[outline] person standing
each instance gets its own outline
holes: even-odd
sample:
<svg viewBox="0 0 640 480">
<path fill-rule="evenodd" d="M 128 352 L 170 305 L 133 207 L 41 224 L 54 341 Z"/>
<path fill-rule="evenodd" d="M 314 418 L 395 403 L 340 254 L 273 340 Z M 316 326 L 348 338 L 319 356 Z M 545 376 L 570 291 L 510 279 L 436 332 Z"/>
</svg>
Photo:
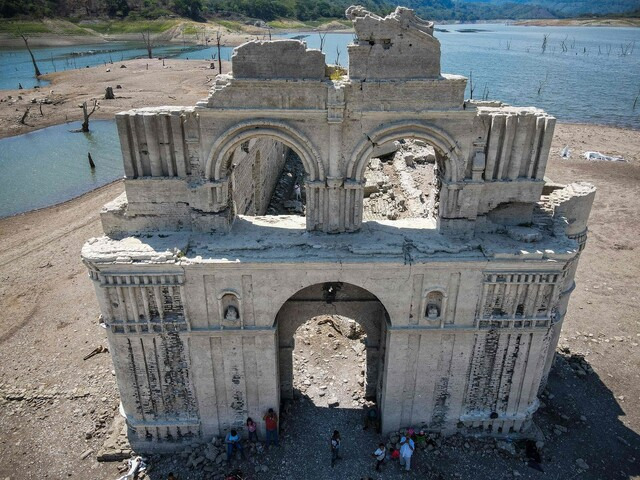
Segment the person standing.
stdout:
<svg viewBox="0 0 640 480">
<path fill-rule="evenodd" d="M 225 441 L 227 448 L 227 462 L 230 462 L 231 458 L 233 454 L 234 448 L 240 451 L 241 456 L 243 456 L 243 450 L 241 442 L 240 437 L 236 430 L 232 429 L 227 435 Z"/>
<path fill-rule="evenodd" d="M 340 454 L 341 439 L 338 431 L 334 430 L 331 440 L 330 444 L 331 450 L 331 467 L 334 467 L 335 462 L 337 459 L 341 459 Z"/>
<path fill-rule="evenodd" d="M 271 407 L 263 418 L 265 422 L 266 432 L 266 446 L 269 447 L 269 443 L 273 443 L 277 448 L 278 444 L 278 420 L 277 415 Z"/>
<path fill-rule="evenodd" d="M 295 200 L 300 201 L 301 201 L 301 188 L 299 184 L 297 182 L 294 186 L 294 190 Z"/>
<path fill-rule="evenodd" d="M 249 417 L 246 422 L 247 429 L 248 433 L 248 440 L 251 441 L 256 442 L 258 441 L 257 434 L 257 424 Z"/>
<path fill-rule="evenodd" d="M 380 443 L 378 448 L 372 455 L 374 456 L 376 460 L 376 464 L 375 469 L 376 471 L 380 471 L 380 469 L 384 462 L 386 455 L 386 448 L 384 443 Z"/>
<path fill-rule="evenodd" d="M 401 446 L 400 449 L 400 465 L 405 466 L 405 470 L 408 471 L 410 470 L 411 460 L 415 447 L 414 441 L 409 437 L 403 436 L 400 441 Z"/>
</svg>

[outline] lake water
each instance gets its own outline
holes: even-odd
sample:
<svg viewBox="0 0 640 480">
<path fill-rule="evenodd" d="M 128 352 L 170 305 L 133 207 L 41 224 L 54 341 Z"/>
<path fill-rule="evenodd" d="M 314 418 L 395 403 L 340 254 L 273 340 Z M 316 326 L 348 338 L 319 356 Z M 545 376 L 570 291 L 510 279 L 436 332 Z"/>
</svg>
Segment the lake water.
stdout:
<svg viewBox="0 0 640 480">
<path fill-rule="evenodd" d="M 69 130 L 80 129 L 80 121 L 46 128 L 18 136 L 0 139 L 0 217 L 3 217 L 51 205 L 64 201 L 120 178 L 124 175 L 118 135 L 114 121 L 96 120 L 90 122 L 91 133 L 76 133 Z M 90 151 L 96 166 L 95 170 L 90 169 L 87 155 Z"/>
<path fill-rule="evenodd" d="M 640 128 L 640 97 L 634 111 L 633 102 L 640 94 L 640 28 L 596 27 L 527 27 L 496 24 L 478 24 L 474 25 L 439 25 L 435 35 L 441 43 L 441 69 L 443 73 L 458 74 L 473 78 L 475 99 L 495 99 L 514 105 L 540 107 L 563 121 L 594 123 Z M 328 63 L 340 62 L 343 66 L 347 65 L 347 45 L 353 41 L 353 34 L 327 34 L 323 47 Z M 310 48 L 320 48 L 320 37 L 317 32 L 306 34 L 296 32 L 285 36 L 289 38 L 302 38 Z M 548 35 L 546 51 L 542 54 L 544 35 Z M 469 85 L 464 98 L 470 98 Z M 482 30 L 464 33 L 467 29 Z M 563 53 L 563 41 L 566 49 Z"/>
<path fill-rule="evenodd" d="M 515 105 L 532 105 L 541 107 L 561 120 L 640 128 L 640 97 L 634 110 L 633 101 L 640 96 L 640 28 L 586 27 L 520 27 L 495 24 L 475 25 L 439 25 L 436 34 L 442 45 L 442 72 L 473 76 L 475 99 L 497 99 Z M 59 125 L 16 137 L 0 140 L 0 217 L 58 203 L 105 184 L 123 175 L 119 143 L 114 121 L 92 121 L 90 134 L 70 133 L 78 124 Z M 146 52 L 141 44 L 111 43 L 107 44 L 33 49 L 42 71 L 78 68 L 145 56 Z M 32 66 L 26 50 L 6 50 L 0 50 L 0 88 L 16 88 L 19 81 L 26 88 L 34 84 Z M 217 55 L 216 47 L 171 45 L 154 48 L 154 55 L 177 58 L 210 59 Z M 353 41 L 353 34 L 331 33 L 325 36 L 324 49 L 328 63 L 347 65 L 347 45 Z M 303 39 L 310 48 L 320 48 L 319 34 L 295 32 L 281 37 Z M 92 172 L 87 162 L 87 151 L 91 153 L 98 168 Z M 229 60 L 233 48 L 223 47 L 221 57 Z M 548 38 L 545 53 L 541 49 L 545 34 Z M 468 86 L 465 97 L 471 96 Z"/>
</svg>

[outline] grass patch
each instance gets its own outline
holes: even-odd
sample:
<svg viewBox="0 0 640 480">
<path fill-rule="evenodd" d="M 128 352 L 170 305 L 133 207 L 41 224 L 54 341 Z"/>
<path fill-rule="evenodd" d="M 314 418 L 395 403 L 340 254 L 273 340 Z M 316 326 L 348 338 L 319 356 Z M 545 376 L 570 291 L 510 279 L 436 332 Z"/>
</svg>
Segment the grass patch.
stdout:
<svg viewBox="0 0 640 480">
<path fill-rule="evenodd" d="M 157 34 L 162 33 L 172 28 L 177 24 L 177 20 L 119 20 L 115 21 L 106 21 L 85 24 L 84 27 L 90 29 L 102 34 L 125 34 L 146 32 L 148 31 Z"/>
<path fill-rule="evenodd" d="M 295 20 L 280 19 L 278 20 L 271 21 L 267 23 L 271 28 L 280 29 L 293 29 L 303 28 L 307 25 L 305 23 Z"/>
<path fill-rule="evenodd" d="M 213 21 L 215 22 L 214 23 L 218 24 L 232 31 L 241 31 L 242 29 L 241 24 L 238 22 L 217 19 Z"/>
<path fill-rule="evenodd" d="M 51 33 L 51 29 L 43 22 L 33 21 L 18 21 L 0 20 L 0 33 L 14 35 L 24 34 L 27 35 L 49 33 Z"/>
<path fill-rule="evenodd" d="M 191 25 L 183 25 L 181 28 L 181 32 L 185 35 L 194 35 L 200 32 L 201 30 L 196 27 L 197 26 Z"/>
</svg>

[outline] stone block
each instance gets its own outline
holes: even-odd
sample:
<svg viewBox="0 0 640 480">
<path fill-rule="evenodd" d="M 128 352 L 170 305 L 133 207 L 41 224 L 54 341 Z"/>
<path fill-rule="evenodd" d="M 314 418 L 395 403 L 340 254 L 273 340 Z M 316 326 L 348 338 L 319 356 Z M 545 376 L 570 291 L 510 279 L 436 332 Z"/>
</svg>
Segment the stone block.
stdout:
<svg viewBox="0 0 640 480">
<path fill-rule="evenodd" d="M 325 78 L 325 55 L 319 50 L 308 50 L 303 42 L 296 40 L 278 40 L 274 41 L 252 41 L 241 45 L 235 49 L 231 59 L 232 65 L 233 77 L 237 79 L 294 79 L 303 80 L 308 79 L 320 80 Z"/>
</svg>

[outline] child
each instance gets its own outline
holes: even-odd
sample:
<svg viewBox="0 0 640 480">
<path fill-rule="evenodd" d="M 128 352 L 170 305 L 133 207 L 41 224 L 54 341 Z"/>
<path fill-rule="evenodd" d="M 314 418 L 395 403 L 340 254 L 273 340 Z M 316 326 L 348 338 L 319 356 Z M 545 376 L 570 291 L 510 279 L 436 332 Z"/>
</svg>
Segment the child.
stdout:
<svg viewBox="0 0 640 480">
<path fill-rule="evenodd" d="M 378 449 L 372 454 L 376 459 L 376 464 L 375 469 L 376 471 L 380 471 L 380 467 L 382 466 L 386 456 L 386 448 L 384 443 L 380 443 Z"/>
<path fill-rule="evenodd" d="M 420 448 L 425 448 L 426 446 L 426 439 L 427 441 L 426 435 L 424 430 L 420 430 L 418 434 L 416 434 L 415 438 L 416 446 Z"/>
<path fill-rule="evenodd" d="M 390 452 L 391 460 L 396 460 L 400 458 L 400 454 L 399 450 L 395 449 L 396 448 L 391 447 Z"/>
<path fill-rule="evenodd" d="M 257 442 L 258 441 L 257 434 L 257 424 L 249 417 L 246 422 L 247 429 L 248 433 L 248 440 L 251 441 Z"/>
<path fill-rule="evenodd" d="M 235 429 L 232 429 L 227 435 L 225 441 L 227 448 L 227 462 L 231 462 L 230 461 L 235 448 L 240 451 L 241 456 L 243 456 L 243 450 L 241 442 L 240 437 Z"/>
</svg>

